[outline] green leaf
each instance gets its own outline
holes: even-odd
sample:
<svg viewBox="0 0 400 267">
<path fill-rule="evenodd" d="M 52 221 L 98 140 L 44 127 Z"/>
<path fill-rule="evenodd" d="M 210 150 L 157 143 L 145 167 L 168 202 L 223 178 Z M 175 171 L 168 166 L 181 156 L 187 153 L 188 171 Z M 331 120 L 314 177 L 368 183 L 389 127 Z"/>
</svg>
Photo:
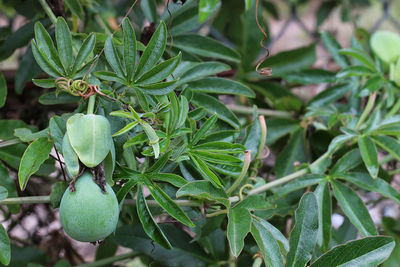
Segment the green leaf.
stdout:
<svg viewBox="0 0 400 267">
<path fill-rule="evenodd" d="M 182 56 L 180 52 L 177 56 L 162 62 L 151 69 L 145 73 L 137 80 L 134 82 L 140 84 L 139 86 L 148 84 L 161 82 L 163 80 L 173 73 L 173 72 L 179 64 Z"/>
<path fill-rule="evenodd" d="M 28 146 L 21 159 L 18 174 L 19 182 L 21 190 L 24 190 L 26 186 L 31 175 L 35 173 L 43 163 L 49 156 L 49 154 L 53 146 L 53 142 L 52 142 L 47 138 L 39 138 Z"/>
<path fill-rule="evenodd" d="M 188 183 L 183 186 L 178 190 L 176 194 L 177 198 L 187 196 L 219 202 L 220 203 L 227 207 L 229 206 L 229 200 L 227 195 L 224 190 L 220 188 L 216 188 L 213 184 L 208 181 L 195 181 Z"/>
<path fill-rule="evenodd" d="M 332 174 L 344 172 L 352 169 L 356 167 L 363 162 L 362 161 L 361 155 L 359 149 L 353 149 L 348 152 L 342 157 L 340 158 L 332 169 L 331 172 Z"/>
<path fill-rule="evenodd" d="M 312 99 L 310 101 L 307 106 L 312 106 L 323 107 L 329 104 L 333 103 L 341 98 L 352 88 L 350 84 L 341 84 L 329 88 L 323 91 L 317 95 Z"/>
<path fill-rule="evenodd" d="M 195 65 L 186 70 L 180 77 L 180 79 L 178 82 L 179 85 L 183 84 L 200 79 L 204 77 L 211 76 L 221 72 L 226 71 L 231 69 L 230 66 L 219 62 L 203 62 Z M 176 75 L 173 76 L 177 77 Z"/>
<path fill-rule="evenodd" d="M 380 136 L 371 136 L 372 140 L 379 146 L 388 152 L 394 157 L 398 160 L 400 160 L 400 142 L 393 138 L 388 136 L 382 135 L 378 135 Z"/>
<path fill-rule="evenodd" d="M 6 101 L 7 93 L 7 86 L 6 81 L 2 73 L 0 71 L 0 107 L 1 109 L 4 105 Z"/>
<path fill-rule="evenodd" d="M 255 96 L 254 92 L 246 86 L 238 82 L 232 80 L 214 77 L 208 77 L 210 78 L 205 78 L 188 83 L 190 89 L 195 92 L 205 93 L 222 94 L 230 94 L 244 96 L 254 98 Z"/>
<path fill-rule="evenodd" d="M 223 186 L 222 185 L 217 175 L 211 171 L 205 163 L 195 155 L 189 154 L 190 157 L 193 162 L 197 168 L 204 178 L 208 180 L 217 188 L 221 188 Z"/>
<path fill-rule="evenodd" d="M 192 145 L 196 145 L 214 125 L 216 123 L 217 119 L 217 115 L 215 114 L 214 114 L 205 121 L 205 122 L 195 134 L 194 134 L 192 139 L 191 142 Z"/>
<path fill-rule="evenodd" d="M 116 73 L 119 77 L 126 77 L 126 74 L 124 69 L 121 63 L 119 55 L 112 41 L 113 37 L 113 35 L 109 36 L 105 43 L 104 50 L 104 51 L 107 61 L 111 67 Z M 124 49 L 124 54 L 125 52 L 125 47 Z"/>
<path fill-rule="evenodd" d="M 347 68 L 350 64 L 350 63 L 347 57 L 341 54 L 339 54 L 339 50 L 342 48 L 335 38 L 329 33 L 327 32 L 322 32 L 321 34 L 321 38 L 323 43 L 334 59 L 342 68 Z"/>
<path fill-rule="evenodd" d="M 147 169 L 146 173 L 157 173 L 161 171 L 168 161 L 171 154 L 171 152 L 168 152 L 163 155 L 148 169 Z"/>
<path fill-rule="evenodd" d="M 279 198 L 291 192 L 319 183 L 325 178 L 325 176 L 321 174 L 308 174 L 310 175 L 305 175 L 305 176 L 295 180 L 283 186 L 276 191 L 274 195 L 274 198 Z"/>
<path fill-rule="evenodd" d="M 138 88 L 148 94 L 153 95 L 165 95 L 169 93 L 175 89 L 177 87 L 176 80 L 172 81 L 166 82 L 153 83 L 151 84 L 143 84 L 137 85 Z"/>
<path fill-rule="evenodd" d="M 303 195 L 300 201 L 299 206 L 295 214 L 295 220 L 293 229 L 290 234 L 290 238 L 289 242 L 290 246 L 290 249 L 287 256 L 287 261 L 285 266 L 305 266 L 311 259 L 317 239 L 318 227 L 318 206 L 316 196 L 312 193 L 307 193 Z"/>
<path fill-rule="evenodd" d="M 161 57 L 166 47 L 167 31 L 165 23 L 162 21 L 154 33 L 141 57 L 138 65 L 136 70 L 135 77 L 136 79 L 140 77 L 154 66 L 158 61 Z"/>
<path fill-rule="evenodd" d="M 317 259 L 310 267 L 342 266 L 344 267 L 363 266 L 377 266 L 385 261 L 390 255 L 395 245 L 392 237 L 378 236 L 376 237 L 367 237 L 362 239 L 351 241 L 343 245 L 340 245 L 335 247 Z"/>
<path fill-rule="evenodd" d="M 13 179 L 11 178 L 7 169 L 5 165 L 0 161 L 0 178 L 1 176 L 0 182 L 0 186 L 6 188 L 8 197 L 18 197 L 18 194 L 16 186 Z M 15 214 L 19 212 L 19 205 L 8 205 L 8 208 L 11 213 Z"/>
<path fill-rule="evenodd" d="M 230 48 L 222 43 L 210 38 L 199 35 L 197 34 L 187 33 L 185 34 L 181 34 L 173 38 L 173 46 L 179 49 L 192 54 L 204 57 L 220 59 L 225 60 L 236 63 L 239 63 L 240 57 L 238 53 L 234 50 Z"/>
<path fill-rule="evenodd" d="M 72 39 L 71 35 L 70 30 L 64 18 L 60 17 L 57 19 L 56 28 L 56 37 L 58 53 L 59 56 L 62 64 L 64 68 L 68 72 L 70 65 L 71 67 L 73 57 L 72 54 Z"/>
<path fill-rule="evenodd" d="M 228 213 L 228 217 L 227 236 L 232 254 L 236 257 L 239 256 L 244 246 L 244 239 L 250 230 L 251 228 L 251 224 L 252 220 L 251 215 L 249 211 L 243 208 L 230 208 Z"/>
<path fill-rule="evenodd" d="M 275 227 L 270 223 L 267 221 L 253 215 L 253 222 L 257 221 L 259 223 L 259 227 L 260 226 L 270 233 L 280 246 L 280 248 L 284 255 L 286 255 L 290 248 L 289 243 L 286 237 Z"/>
<path fill-rule="evenodd" d="M 193 223 L 190 219 L 178 205 L 166 194 L 159 186 L 153 183 L 148 179 L 146 179 L 145 182 L 146 185 L 154 199 L 159 203 L 161 207 L 167 211 L 172 217 L 189 227 L 194 227 L 195 225 Z"/>
<path fill-rule="evenodd" d="M 96 41 L 96 37 L 95 34 L 92 33 L 84 40 L 81 46 L 75 59 L 72 71 L 72 73 L 76 73 L 79 69 L 80 71 L 81 66 L 89 56 L 92 52 L 95 46 Z"/>
<path fill-rule="evenodd" d="M 329 145 L 328 149 L 328 153 L 332 153 L 338 148 L 345 143 L 350 141 L 356 138 L 358 136 L 355 134 L 342 134 L 344 135 L 339 135 L 332 139 L 331 143 Z"/>
<path fill-rule="evenodd" d="M 131 178 L 126 182 L 125 182 L 121 188 L 119 190 L 116 195 L 118 202 L 121 208 L 123 201 L 128 193 L 136 186 L 138 182 L 137 179 Z"/>
<path fill-rule="evenodd" d="M 355 48 L 349 48 L 345 49 L 342 49 L 338 52 L 343 55 L 347 55 L 352 57 L 356 59 L 362 63 L 367 67 L 374 71 L 376 71 L 376 69 L 375 65 L 373 61 L 369 55 L 363 51 Z"/>
<path fill-rule="evenodd" d="M 318 185 L 314 192 L 317 198 L 319 215 L 318 220 L 318 233 L 317 242 L 322 251 L 328 250 L 331 237 L 331 229 L 332 225 L 331 221 L 332 211 L 332 203 L 329 186 L 328 182 L 325 180 Z"/>
<path fill-rule="evenodd" d="M 55 148 L 56 146 L 57 151 L 62 151 L 62 146 L 63 140 L 66 130 L 66 119 L 62 117 L 56 115 L 51 118 L 49 122 L 49 126 L 50 134 L 54 142 Z"/>
<path fill-rule="evenodd" d="M 117 83 L 126 84 L 126 81 L 115 73 L 106 71 L 96 71 L 94 74 L 101 79 L 108 81 L 117 82 Z"/>
<path fill-rule="evenodd" d="M 31 45 L 32 51 L 32 52 L 36 61 L 43 71 L 44 71 L 51 76 L 55 77 L 59 77 L 62 76 L 63 71 L 60 72 L 58 68 L 54 67 L 48 60 L 42 51 L 39 50 L 38 46 L 35 41 L 32 41 L 32 47 Z"/>
<path fill-rule="evenodd" d="M 21 61 L 19 62 L 19 66 L 17 72 L 15 76 L 15 83 L 14 81 L 15 90 L 16 94 L 22 94 L 24 88 L 26 84 L 32 80 L 32 78 L 39 76 L 42 72 L 41 68 L 40 67 L 37 63 L 35 59 L 33 54 L 31 45 L 29 45 L 26 49 Z"/>
<path fill-rule="evenodd" d="M 68 187 L 68 183 L 66 182 L 59 182 L 55 183 L 52 189 L 52 191 L 50 195 L 50 203 L 53 209 L 54 208 L 58 208 L 62 199 L 63 195 Z"/>
<path fill-rule="evenodd" d="M 7 233 L 3 226 L 0 223 L 0 262 L 5 265 L 8 265 L 10 262 L 11 256 L 11 252 L 10 241 L 8 237 Z"/>
<path fill-rule="evenodd" d="M 374 92 L 380 89 L 384 84 L 385 80 L 380 76 L 379 75 L 375 75 L 367 80 L 364 85 L 364 89 L 371 91 L 369 92 Z"/>
<path fill-rule="evenodd" d="M 149 21 L 150 22 L 157 22 L 158 15 L 157 14 L 157 5 L 155 1 L 156 0 L 142 0 L 140 4 L 140 6 L 145 16 Z"/>
<path fill-rule="evenodd" d="M 137 196 L 137 212 L 141 223 L 144 230 L 148 236 L 163 247 L 167 249 L 171 249 L 172 247 L 170 243 L 167 238 L 157 224 L 151 214 L 144 196 L 143 193 L 142 185 L 138 185 Z"/>
<path fill-rule="evenodd" d="M 68 104 L 73 104 L 78 102 L 82 98 L 81 97 L 70 95 L 71 94 L 64 92 L 60 92 L 57 97 L 55 91 L 54 91 L 43 94 L 39 98 L 39 103 L 43 105 L 49 105 Z"/>
<path fill-rule="evenodd" d="M 294 133 L 288 144 L 282 152 L 278 155 L 274 169 L 277 177 L 282 177 L 294 171 L 294 161 L 302 162 L 306 162 L 307 158 L 306 152 L 305 135 L 304 130 L 305 129 L 301 128 Z"/>
<path fill-rule="evenodd" d="M 114 137 L 122 135 L 128 132 L 134 128 L 135 126 L 139 124 L 139 121 L 136 121 L 132 122 L 128 124 L 120 130 L 112 135 Z"/>
<path fill-rule="evenodd" d="M 83 14 L 82 7 L 79 0 L 64 0 L 65 5 L 71 10 L 71 12 L 82 20 L 83 18 Z"/>
<path fill-rule="evenodd" d="M 32 79 L 32 81 L 36 86 L 44 88 L 55 88 L 55 79 L 51 78 L 47 78 L 49 79 Z"/>
<path fill-rule="evenodd" d="M 400 205 L 400 193 L 388 183 L 384 180 L 379 177 L 375 179 L 371 178 L 367 173 L 355 172 L 353 173 L 337 173 L 333 176 L 336 178 L 343 179 L 357 185 L 358 186 L 369 191 L 377 192 L 386 197 L 391 199 Z"/>
<path fill-rule="evenodd" d="M 18 128 L 14 129 L 14 135 L 19 138 L 22 142 L 31 142 L 38 138 L 46 137 L 50 137 L 49 136 L 50 133 L 48 128 L 38 132 L 32 133 L 32 130 L 28 128 Z"/>
<path fill-rule="evenodd" d="M 116 154 L 114 142 L 112 140 L 110 148 L 110 152 L 109 152 L 104 160 L 104 170 L 106 182 L 112 186 L 114 185 L 113 177 L 114 169 L 115 171 L 116 159 Z"/>
<path fill-rule="evenodd" d="M 67 132 L 63 139 L 62 148 L 62 152 L 66 169 L 69 176 L 74 179 L 75 178 L 79 175 L 80 167 L 79 159 L 78 156 L 73 149 L 73 148 L 70 143 Z"/>
<path fill-rule="evenodd" d="M 239 128 L 240 124 L 238 119 L 233 113 L 233 112 L 228 109 L 225 104 L 223 104 L 217 99 L 208 95 L 197 93 L 193 95 L 193 99 L 190 101 L 194 104 L 198 106 L 204 107 L 209 113 L 216 114 L 218 118 L 226 122 L 234 128 Z"/>
<path fill-rule="evenodd" d="M 208 18 L 218 10 L 221 5 L 221 1 L 219 0 L 200 0 L 199 5 L 199 22 L 201 23 L 205 22 Z"/>
<path fill-rule="evenodd" d="M 36 22 L 38 23 L 35 23 L 35 39 L 38 49 L 42 52 L 44 56 L 53 67 L 60 73 L 64 73 L 64 70 L 58 54 L 53 42 L 50 36 L 46 30 L 40 22 Z"/>
<path fill-rule="evenodd" d="M 277 140 L 286 135 L 294 132 L 299 129 L 300 126 L 298 120 L 284 119 L 276 118 L 278 119 L 270 119 L 266 121 L 268 130 L 267 133 L 266 145 L 270 145 L 274 144 Z"/>
<path fill-rule="evenodd" d="M 151 174 L 147 175 L 151 180 L 162 182 L 166 182 L 171 184 L 175 186 L 176 187 L 180 188 L 188 183 L 187 182 L 187 181 L 180 176 L 176 174 L 168 173 L 159 173 L 155 174 Z"/>
<path fill-rule="evenodd" d="M 331 185 L 332 185 L 335 196 L 339 203 L 342 210 L 350 220 L 354 226 L 358 229 L 363 236 L 377 235 L 376 228 L 369 214 L 367 209 L 360 198 L 358 196 L 353 190 L 341 183 L 336 181 L 331 181 Z"/>
<path fill-rule="evenodd" d="M 275 55 L 270 57 L 260 65 L 260 68 L 268 67 L 271 68 L 274 76 L 277 76 L 296 71 L 311 67 L 314 63 L 316 59 L 315 50 L 315 46 L 313 43 L 312 45 L 291 50 L 281 52 Z"/>
<path fill-rule="evenodd" d="M 307 69 L 305 70 L 291 72 L 284 74 L 283 77 L 286 80 L 292 83 L 307 84 L 331 83 L 336 81 L 335 73 L 322 69 Z"/>
<path fill-rule="evenodd" d="M 383 61 L 387 64 L 393 63 L 397 61 L 400 55 L 398 48 L 400 44 L 400 38 L 399 34 L 394 32 L 388 31 L 378 31 L 373 33 L 370 39 L 370 44 L 371 48 L 376 55 Z"/>
<path fill-rule="evenodd" d="M 251 233 L 260 249 L 264 259 L 266 266 L 273 266 L 271 267 L 280 266 L 284 266 L 282 254 L 278 244 L 274 237 L 262 223 L 263 220 L 260 218 L 253 218 L 251 229 Z"/>
<path fill-rule="evenodd" d="M 213 142 L 209 142 L 196 145 L 196 146 L 192 148 L 197 151 L 204 151 L 212 153 L 242 153 L 245 151 L 245 147 L 243 145 L 239 144 L 228 143 L 228 142 L 215 141 Z M 209 138 L 205 138 L 206 141 Z"/>
<path fill-rule="evenodd" d="M 128 18 L 125 18 L 122 23 L 123 35 L 124 52 L 123 57 L 125 66 L 125 70 L 127 77 L 127 81 L 132 81 L 132 78 L 134 74 L 135 65 L 136 61 L 136 54 L 137 46 L 135 33 L 130 22 Z"/>
<path fill-rule="evenodd" d="M 362 158 L 368 170 L 368 171 L 373 178 L 376 178 L 378 174 L 379 168 L 378 158 L 377 151 L 376 147 L 372 140 L 367 136 L 360 136 L 358 139 L 358 144 Z"/>
<path fill-rule="evenodd" d="M 364 66 L 349 66 L 351 67 L 344 68 L 337 73 L 336 76 L 336 77 L 340 79 L 345 78 L 357 76 L 369 76 L 373 74 L 374 74 L 374 72 L 368 68 Z"/>
<path fill-rule="evenodd" d="M 7 198 L 8 194 L 8 192 L 6 188 L 2 186 L 0 186 L 0 201 L 1 201 Z"/>
</svg>

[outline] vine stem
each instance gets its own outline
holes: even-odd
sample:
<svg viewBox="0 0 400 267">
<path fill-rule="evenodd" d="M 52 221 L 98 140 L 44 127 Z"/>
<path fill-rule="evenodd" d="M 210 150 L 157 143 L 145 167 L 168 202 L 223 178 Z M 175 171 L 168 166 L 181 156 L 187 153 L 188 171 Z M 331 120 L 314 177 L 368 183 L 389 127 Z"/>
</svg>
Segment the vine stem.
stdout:
<svg viewBox="0 0 400 267">
<path fill-rule="evenodd" d="M 50 199 L 50 195 L 45 195 L 47 196 L 37 196 L 25 197 L 7 198 L 1 201 L 0 200 L 0 205 L 24 204 L 47 204 L 51 202 Z M 188 200 L 174 200 L 174 202 L 180 206 L 189 206 L 194 207 L 199 206 L 199 208 L 202 204 L 201 202 Z M 130 205 L 135 206 L 136 204 L 136 199 L 126 199 L 124 202 L 125 205 Z M 158 202 L 154 200 L 148 200 L 146 201 L 148 206 L 159 206 Z"/>
<path fill-rule="evenodd" d="M 308 173 L 308 169 L 306 168 L 305 168 L 283 177 L 270 182 L 265 184 L 265 185 L 258 187 L 249 191 L 248 195 L 255 195 L 266 191 L 272 188 L 298 178 Z M 327 151 L 326 153 L 322 155 L 316 160 L 312 163 L 310 167 L 314 167 L 317 166 L 330 155 Z M 231 203 L 236 202 L 240 200 L 238 196 L 233 196 L 235 197 L 230 197 L 229 199 Z"/>
<path fill-rule="evenodd" d="M 358 130 L 367 117 L 368 116 L 369 116 L 372 109 L 374 105 L 376 97 L 376 92 L 370 94 L 367 104 L 362 114 L 355 127 L 355 130 Z"/>
<path fill-rule="evenodd" d="M 289 112 L 281 111 L 266 109 L 258 109 L 258 114 L 261 115 L 272 117 L 281 118 L 293 118 L 293 115 Z M 254 111 L 253 108 L 249 107 L 241 106 L 233 104 L 230 104 L 226 106 L 232 111 L 236 113 L 243 114 L 249 114 L 247 115 L 253 114 Z"/>
<path fill-rule="evenodd" d="M 56 25 L 57 21 L 57 19 L 55 15 L 48 4 L 47 4 L 46 0 L 39 0 L 39 1 L 45 12 L 53 24 Z"/>
</svg>

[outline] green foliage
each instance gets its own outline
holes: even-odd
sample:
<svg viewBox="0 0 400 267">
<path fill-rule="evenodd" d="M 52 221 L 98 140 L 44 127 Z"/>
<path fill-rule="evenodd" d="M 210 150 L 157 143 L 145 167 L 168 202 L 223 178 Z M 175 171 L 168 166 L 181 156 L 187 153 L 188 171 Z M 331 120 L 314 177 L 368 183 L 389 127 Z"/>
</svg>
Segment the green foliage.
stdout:
<svg viewBox="0 0 400 267">
<path fill-rule="evenodd" d="M 262 15 L 268 13 L 276 18 L 280 17 L 276 3 L 269 1 L 249 1 L 189 0 L 182 4 L 172 1 L 162 14 L 160 1 L 143 0 L 116 26 L 115 21 L 129 8 L 123 3 L 113 5 L 107 2 L 64 0 L 66 16 L 55 19 L 41 19 L 45 13 L 39 8 L 38 15 L 15 32 L 0 29 L 0 59 L 7 59 L 17 49 L 26 46 L 15 79 L 15 92 L 25 98 L 24 85 L 30 81 L 42 89 L 35 99 L 45 107 L 38 121 L 29 121 L 33 126 L 18 120 L 0 119 L 0 211 L 5 219 L 19 211 L 19 204 L 50 203 L 53 209 L 62 206 L 62 196 L 75 196 L 82 207 L 92 207 L 90 213 L 82 210 L 72 216 L 60 211 L 64 228 L 73 238 L 90 242 L 105 237 L 107 242 L 99 247 L 94 265 L 109 264 L 128 258 L 159 266 L 221 266 L 226 264 L 280 266 L 375 266 L 399 260 L 400 227 L 386 216 L 381 223 L 373 222 L 365 197 L 371 192 L 381 195 L 375 202 L 388 199 L 400 205 L 400 194 L 395 188 L 396 162 L 400 160 L 399 71 L 399 34 L 377 31 L 372 36 L 360 30 L 348 48 L 342 48 L 334 36 L 326 32 L 319 33 L 322 44 L 338 66 L 332 69 L 316 68 L 316 43 L 274 54 L 260 64 L 260 68 L 272 68 L 272 77 L 261 76 L 255 70 L 262 49 L 258 43 L 263 37 L 257 26 L 255 14 L 268 34 Z M 21 266 L 28 261 L 42 265 L 69 266 L 65 261 L 51 262 L 31 246 L 20 248 L 12 235 L 0 225 L 0 263 Z M 317 13 L 317 29 L 330 13 L 338 8 L 346 21 L 352 2 L 323 1 Z M 106 219 L 110 210 L 100 203 L 104 197 L 113 196 L 113 210 L 121 213 L 107 229 L 95 225 L 96 219 Z M 0 108 L 8 108 L 13 104 L 8 82 L 0 73 Z M 31 196 L 29 179 L 34 176 L 47 186 L 48 196 Z M 325 89 L 307 97 L 296 92 L 308 90 L 311 84 Z M 343 216 L 345 221 L 337 230 L 331 225 L 334 213 Z M 114 256 L 119 246 L 134 250 L 124 255 Z M 26 191 L 20 197 L 13 178 L 17 172 L 19 188 Z M 73 234 L 69 222 L 77 223 L 76 230 L 86 238 Z M 108 230 L 102 234 L 87 237 L 92 230 Z M 60 155 L 63 171 L 55 172 Z M 40 1 L 47 13 L 52 12 L 45 1 Z M 76 184 L 79 195 L 69 191 Z M 290 1 L 293 7 L 304 1 Z M 69 212 L 78 212 L 72 205 Z"/>
</svg>

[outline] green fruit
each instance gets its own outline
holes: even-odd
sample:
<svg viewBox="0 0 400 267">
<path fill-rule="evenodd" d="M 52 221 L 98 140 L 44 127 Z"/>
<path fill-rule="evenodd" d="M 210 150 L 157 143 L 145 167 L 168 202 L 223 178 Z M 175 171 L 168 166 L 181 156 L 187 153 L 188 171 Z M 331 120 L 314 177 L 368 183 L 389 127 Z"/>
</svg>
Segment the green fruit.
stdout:
<svg viewBox="0 0 400 267">
<path fill-rule="evenodd" d="M 106 183 L 106 191 L 104 194 L 98 185 L 93 180 L 92 173 L 86 172 L 79 177 L 75 185 L 75 190 L 73 193 L 68 187 L 63 196 L 60 205 L 60 217 L 61 223 L 66 233 L 73 239 L 84 242 L 92 242 L 103 239 L 115 231 L 118 222 L 119 212 L 119 206 L 115 194 L 110 186 Z"/>
<path fill-rule="evenodd" d="M 69 118 L 66 125 L 70 143 L 72 147 L 82 163 L 88 167 L 94 167 L 100 164 L 105 158 L 109 152 L 112 144 L 111 129 L 110 124 L 104 116 L 91 114 L 85 115 L 81 113 L 78 113 Z"/>
<path fill-rule="evenodd" d="M 378 31 L 371 36 L 370 43 L 372 49 L 377 56 L 383 61 L 388 64 L 396 62 L 400 55 L 400 36 L 396 33 L 388 31 Z"/>
</svg>

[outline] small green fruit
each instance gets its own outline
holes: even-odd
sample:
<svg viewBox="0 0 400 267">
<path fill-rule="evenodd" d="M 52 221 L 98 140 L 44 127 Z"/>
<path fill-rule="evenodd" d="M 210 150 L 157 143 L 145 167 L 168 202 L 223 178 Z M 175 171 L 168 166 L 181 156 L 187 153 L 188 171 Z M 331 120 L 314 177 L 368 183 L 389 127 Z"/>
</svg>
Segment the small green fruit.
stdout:
<svg viewBox="0 0 400 267">
<path fill-rule="evenodd" d="M 66 233 L 73 239 L 84 242 L 92 242 L 103 239 L 115 231 L 118 222 L 119 212 L 119 206 L 115 194 L 110 186 L 106 183 L 106 191 L 104 194 L 98 185 L 93 181 L 93 177 L 90 172 L 86 172 L 79 177 L 75 185 L 75 190 L 73 193 L 68 187 L 63 196 L 60 205 L 60 217 L 61 223 Z"/>
</svg>

